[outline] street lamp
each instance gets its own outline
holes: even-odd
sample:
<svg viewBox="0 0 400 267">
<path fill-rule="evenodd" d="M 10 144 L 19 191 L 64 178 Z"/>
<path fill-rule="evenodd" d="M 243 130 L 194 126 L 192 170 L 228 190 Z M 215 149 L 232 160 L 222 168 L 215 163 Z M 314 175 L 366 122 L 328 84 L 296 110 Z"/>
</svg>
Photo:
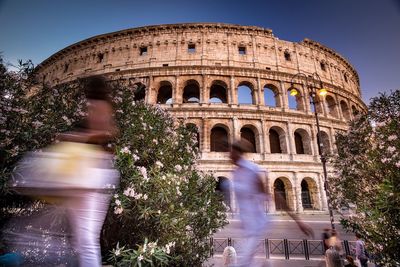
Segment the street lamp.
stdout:
<svg viewBox="0 0 400 267">
<path fill-rule="evenodd" d="M 306 86 L 308 90 L 309 95 L 311 99 L 310 101 L 314 108 L 314 112 L 316 121 L 317 131 L 317 138 L 318 150 L 323 169 L 324 181 L 324 189 L 326 193 L 327 201 L 328 208 L 330 217 L 331 227 L 334 231 L 335 227 L 333 214 L 330 202 L 330 194 L 328 188 L 326 161 L 327 161 L 326 156 L 322 152 L 320 127 L 318 113 L 316 105 L 320 102 L 316 95 L 324 97 L 328 92 L 327 89 L 323 88 L 323 84 L 321 78 L 316 72 L 311 75 L 307 76 L 306 74 L 300 72 L 292 76 L 291 81 L 291 85 L 290 96 L 295 96 L 299 93 L 294 87 L 293 80 L 301 76 L 305 78 Z"/>
</svg>

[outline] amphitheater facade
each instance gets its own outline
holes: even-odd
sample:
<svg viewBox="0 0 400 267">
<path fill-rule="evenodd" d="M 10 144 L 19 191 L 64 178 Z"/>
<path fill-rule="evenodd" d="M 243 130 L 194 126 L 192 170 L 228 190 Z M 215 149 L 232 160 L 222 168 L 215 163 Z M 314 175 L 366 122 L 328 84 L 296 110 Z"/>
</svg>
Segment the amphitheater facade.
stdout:
<svg viewBox="0 0 400 267">
<path fill-rule="evenodd" d="M 212 23 L 192 23 L 151 26 L 129 29 L 97 36 L 78 42 L 59 51 L 41 63 L 37 68 L 39 77 L 46 83 L 53 85 L 69 82 L 82 77 L 101 74 L 112 80 L 122 80 L 137 89 L 137 97 L 148 103 L 161 105 L 175 116 L 195 125 L 198 131 L 201 156 L 200 165 L 203 170 L 212 170 L 221 181 L 229 180 L 234 167 L 230 161 L 225 142 L 244 137 L 253 144 L 253 152 L 247 156 L 256 162 L 264 171 L 265 186 L 275 194 L 281 194 L 292 209 L 299 213 L 318 212 L 327 212 L 327 203 L 316 137 L 316 123 L 304 77 L 299 77 L 294 80 L 297 96 L 290 96 L 289 91 L 293 75 L 299 72 L 310 75 L 316 72 L 322 79 L 323 87 L 328 89 L 328 94 L 320 99 L 317 109 L 320 118 L 323 153 L 335 152 L 335 133 L 347 129 L 349 120 L 357 113 L 366 111 L 366 107 L 361 98 L 359 78 L 357 72 L 344 57 L 319 43 L 308 39 L 298 42 L 292 42 L 281 40 L 274 36 L 271 30 L 259 27 Z M 232 192 L 228 199 L 233 212 L 237 210 Z M 271 213 L 279 210 L 281 203 L 266 207 Z"/>
</svg>

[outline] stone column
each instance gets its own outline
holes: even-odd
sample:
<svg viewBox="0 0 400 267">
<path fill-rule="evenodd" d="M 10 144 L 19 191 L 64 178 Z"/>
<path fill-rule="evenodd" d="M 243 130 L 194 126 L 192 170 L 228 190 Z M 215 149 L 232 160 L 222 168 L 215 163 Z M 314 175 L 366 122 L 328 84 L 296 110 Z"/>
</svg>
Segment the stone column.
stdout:
<svg viewBox="0 0 400 267">
<path fill-rule="evenodd" d="M 288 140 L 287 141 L 288 145 L 289 144 L 288 154 L 296 154 L 296 152 L 294 140 L 294 135 L 292 131 L 292 125 L 288 122 L 286 122 L 287 128 L 287 133 L 286 135 Z"/>
<path fill-rule="evenodd" d="M 208 99 L 209 93 L 208 93 L 209 91 L 207 87 L 208 87 L 206 75 L 204 73 L 202 76 L 202 84 L 200 86 L 200 98 L 199 100 L 200 104 L 207 103 L 208 103 Z"/>
<path fill-rule="evenodd" d="M 265 106 L 264 95 L 264 88 L 262 88 L 260 77 L 257 77 L 257 81 L 258 93 L 258 100 L 259 100 L 257 104 L 261 106 Z"/>
<path fill-rule="evenodd" d="M 269 135 L 269 131 L 268 133 L 265 119 L 262 119 L 261 122 L 262 131 L 263 135 L 263 150 L 264 154 L 271 153 L 270 150 Z M 266 156 L 265 154 L 265 156 L 264 159 Z"/>
<path fill-rule="evenodd" d="M 311 125 L 310 130 L 311 137 L 310 137 L 312 144 L 311 146 L 312 150 L 312 155 L 317 156 L 318 159 L 319 153 L 318 148 L 317 131 L 318 130 L 314 129 L 314 125 Z M 323 141 L 321 140 L 320 140 L 321 142 Z"/>
<path fill-rule="evenodd" d="M 180 88 L 179 75 L 175 76 L 175 87 L 173 91 L 173 104 L 182 104 L 182 93 Z"/>
<path fill-rule="evenodd" d="M 323 211 L 327 211 L 328 210 L 326 194 L 324 187 L 324 179 L 322 174 L 320 173 L 318 173 L 317 179 L 321 195 L 321 198 L 322 206 L 321 206 Z"/>
<path fill-rule="evenodd" d="M 269 203 L 269 212 L 271 213 L 276 212 L 275 196 L 274 191 L 274 187 L 273 183 L 275 179 L 274 175 L 271 174 L 271 172 L 266 173 L 268 174 L 267 180 L 269 189 L 271 194 L 271 201 Z"/>
<path fill-rule="evenodd" d="M 203 141 L 201 145 L 201 151 L 204 152 L 210 152 L 210 135 L 209 137 L 210 130 L 208 126 L 208 123 L 207 118 L 203 118 L 202 121 L 202 133 L 203 137 L 202 139 Z"/>
<path fill-rule="evenodd" d="M 232 76 L 230 78 L 230 85 L 231 89 L 230 87 L 231 100 L 231 104 L 233 104 L 237 105 L 238 103 L 237 95 L 237 91 L 235 87 L 235 78 L 236 77 Z"/>
<path fill-rule="evenodd" d="M 295 198 L 296 202 L 295 211 L 299 213 L 303 212 L 302 200 L 301 191 L 301 181 L 299 181 L 298 174 L 297 172 L 294 172 L 294 185 L 293 190 L 294 188 Z"/>
<path fill-rule="evenodd" d="M 329 128 L 330 142 L 330 146 L 331 146 L 330 148 L 332 152 L 337 150 L 336 144 L 335 133 L 333 127 L 331 127 Z"/>
<path fill-rule="evenodd" d="M 304 105 L 307 114 L 312 114 L 311 108 L 310 97 L 309 93 L 308 88 L 302 85 L 302 87 L 304 95 L 304 103 L 305 107 Z"/>
<path fill-rule="evenodd" d="M 238 140 L 240 139 L 240 132 L 238 119 L 236 116 L 232 118 L 233 128 L 233 133 L 231 135 L 231 141 Z"/>
<path fill-rule="evenodd" d="M 333 95 L 335 96 L 336 107 L 337 111 L 337 115 L 340 120 L 345 121 L 345 119 L 342 112 L 341 107 L 337 94 Z"/>
<path fill-rule="evenodd" d="M 284 110 L 288 110 L 289 108 L 288 99 L 287 90 L 285 86 L 284 82 L 280 81 L 281 90 L 281 94 L 279 96 L 281 101 L 281 105 L 283 109 Z"/>
<path fill-rule="evenodd" d="M 153 99 L 154 97 L 154 91 L 155 89 L 153 87 L 153 76 L 149 76 L 148 81 L 148 85 L 146 89 L 145 99 L 145 103 L 149 104 L 156 103 L 157 100 L 154 101 Z"/>
</svg>

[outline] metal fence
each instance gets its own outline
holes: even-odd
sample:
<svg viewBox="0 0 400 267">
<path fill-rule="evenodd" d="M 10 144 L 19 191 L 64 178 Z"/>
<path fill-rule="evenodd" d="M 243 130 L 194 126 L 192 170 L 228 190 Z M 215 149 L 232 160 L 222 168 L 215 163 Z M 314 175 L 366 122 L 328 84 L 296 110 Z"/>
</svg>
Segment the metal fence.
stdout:
<svg viewBox="0 0 400 267">
<path fill-rule="evenodd" d="M 303 259 L 307 260 L 314 259 L 322 259 L 325 253 L 323 242 L 322 240 L 310 240 L 302 239 L 304 240 L 292 239 L 260 239 L 256 249 L 256 255 L 265 255 L 266 259 L 274 258 L 275 259 Z M 227 246 L 231 246 L 235 248 L 236 252 L 240 254 L 247 239 L 243 238 L 210 238 L 210 256 L 222 254 L 224 250 Z M 351 241 L 343 240 L 342 242 L 343 254 L 354 256 L 355 248 L 355 241 Z"/>
</svg>

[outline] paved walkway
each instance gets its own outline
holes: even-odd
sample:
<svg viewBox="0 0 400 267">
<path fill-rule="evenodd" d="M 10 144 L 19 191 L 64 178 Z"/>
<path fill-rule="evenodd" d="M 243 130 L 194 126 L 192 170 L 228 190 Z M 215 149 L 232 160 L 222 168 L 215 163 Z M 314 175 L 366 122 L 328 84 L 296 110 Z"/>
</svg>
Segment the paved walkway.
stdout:
<svg viewBox="0 0 400 267">
<path fill-rule="evenodd" d="M 296 260 L 290 259 L 292 260 L 276 259 L 267 259 L 264 257 L 256 257 L 251 267 L 326 267 L 325 262 L 317 260 Z M 206 266 L 210 266 L 214 265 L 216 267 L 224 267 L 223 264 L 222 256 L 217 255 L 212 258 L 211 258 L 203 265 Z"/>
</svg>

